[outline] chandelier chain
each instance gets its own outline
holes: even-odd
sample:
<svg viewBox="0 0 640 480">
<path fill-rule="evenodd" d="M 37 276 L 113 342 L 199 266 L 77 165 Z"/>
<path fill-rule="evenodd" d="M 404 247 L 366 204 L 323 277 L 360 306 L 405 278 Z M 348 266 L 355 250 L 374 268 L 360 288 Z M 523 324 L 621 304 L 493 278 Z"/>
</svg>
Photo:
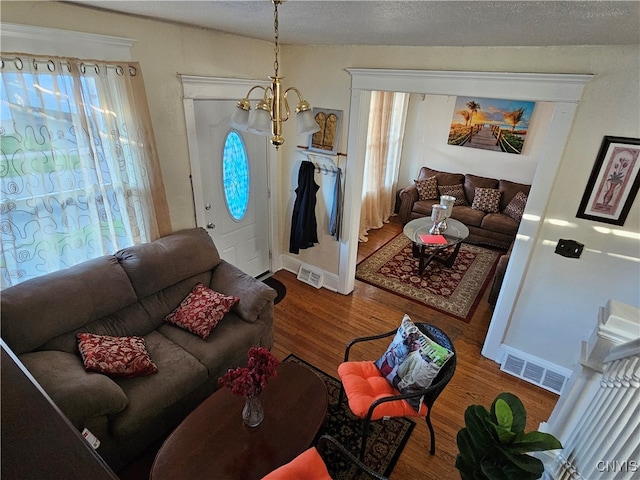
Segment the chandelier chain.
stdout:
<svg viewBox="0 0 640 480">
<path fill-rule="evenodd" d="M 278 7 L 279 1 L 275 0 L 274 3 L 274 29 L 275 51 L 275 59 L 274 64 L 275 76 L 278 77 L 279 67 L 279 28 Z"/>
</svg>

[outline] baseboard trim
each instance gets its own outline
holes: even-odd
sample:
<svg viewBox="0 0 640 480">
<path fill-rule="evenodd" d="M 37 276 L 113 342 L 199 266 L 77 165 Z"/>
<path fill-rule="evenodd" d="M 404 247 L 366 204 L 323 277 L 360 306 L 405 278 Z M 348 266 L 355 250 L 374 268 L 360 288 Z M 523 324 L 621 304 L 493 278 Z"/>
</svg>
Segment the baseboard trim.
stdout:
<svg viewBox="0 0 640 480">
<path fill-rule="evenodd" d="M 338 292 L 338 276 L 334 273 L 326 271 L 314 265 L 313 268 L 322 272 L 323 274 L 323 284 L 320 286 L 334 292 Z M 283 269 L 297 275 L 304 262 L 287 255 L 283 255 L 281 258 L 281 264 Z"/>
</svg>

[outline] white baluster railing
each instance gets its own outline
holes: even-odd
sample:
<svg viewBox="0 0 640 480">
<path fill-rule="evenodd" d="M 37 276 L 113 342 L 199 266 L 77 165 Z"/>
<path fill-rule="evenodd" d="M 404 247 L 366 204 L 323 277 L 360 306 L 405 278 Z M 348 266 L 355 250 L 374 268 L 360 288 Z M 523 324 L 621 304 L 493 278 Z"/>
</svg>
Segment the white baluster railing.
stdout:
<svg viewBox="0 0 640 480">
<path fill-rule="evenodd" d="M 540 429 L 553 434 L 561 440 L 564 448 L 559 452 L 543 455 L 546 466 L 544 480 L 628 480 L 640 478 L 640 309 L 609 303 L 599 325 L 595 339 L 589 347 L 583 350 L 582 366 L 573 374 L 570 391 L 562 395 L 548 422 Z M 622 311 L 624 316 L 617 315 Z"/>
</svg>

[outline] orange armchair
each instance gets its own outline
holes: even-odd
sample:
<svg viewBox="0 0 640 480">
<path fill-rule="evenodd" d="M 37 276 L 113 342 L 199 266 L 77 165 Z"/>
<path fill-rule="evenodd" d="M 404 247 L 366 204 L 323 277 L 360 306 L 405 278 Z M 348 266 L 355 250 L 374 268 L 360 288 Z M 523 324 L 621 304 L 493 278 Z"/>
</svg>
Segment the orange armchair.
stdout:
<svg viewBox="0 0 640 480">
<path fill-rule="evenodd" d="M 452 352 L 453 356 L 448 360 L 440 370 L 429 387 L 406 394 L 402 394 L 388 382 L 375 365 L 373 361 L 355 362 L 349 362 L 349 355 L 352 347 L 358 343 L 390 337 L 396 334 L 396 330 L 377 335 L 357 338 L 351 341 L 346 348 L 343 363 L 337 368 L 342 384 L 338 402 L 342 402 L 346 393 L 349 407 L 354 414 L 363 420 L 360 454 L 360 460 L 364 459 L 369 422 L 381 419 L 385 417 L 425 417 L 426 423 L 429 429 L 431 444 L 430 453 L 435 455 L 435 435 L 430 416 L 434 402 L 452 378 L 456 368 L 456 358 L 454 346 L 449 338 L 443 331 L 432 325 L 424 323 L 416 323 L 417 328 L 432 340 Z M 414 399 L 422 397 L 422 402 L 417 412 L 406 400 Z"/>
<path fill-rule="evenodd" d="M 265 476 L 262 480 L 332 480 L 320 452 L 325 452 L 329 446 L 336 449 L 343 455 L 360 469 L 374 479 L 379 480 L 388 480 L 388 478 L 381 475 L 369 468 L 334 438 L 328 435 L 322 435 L 318 442 L 318 447 L 312 447 L 302 453 L 290 462 L 282 466 Z"/>
</svg>

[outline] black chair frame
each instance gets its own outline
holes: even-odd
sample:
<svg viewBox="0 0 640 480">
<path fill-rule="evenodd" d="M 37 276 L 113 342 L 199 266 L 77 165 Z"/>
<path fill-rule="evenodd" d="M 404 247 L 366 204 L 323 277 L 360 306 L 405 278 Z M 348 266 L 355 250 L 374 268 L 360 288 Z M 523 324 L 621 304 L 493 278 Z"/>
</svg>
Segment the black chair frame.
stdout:
<svg viewBox="0 0 640 480">
<path fill-rule="evenodd" d="M 404 399 L 423 397 L 423 402 L 428 408 L 425 420 L 430 432 L 430 454 L 435 455 L 435 434 L 430 417 L 433 405 L 440 394 L 452 378 L 456 368 L 457 358 L 454 346 L 449 337 L 440 329 L 430 324 L 424 323 L 415 323 L 419 330 L 437 343 L 455 353 L 441 369 L 430 386 L 422 390 L 409 394 L 404 394 L 382 398 L 373 402 L 369 408 L 367 415 L 363 420 L 363 424 L 360 453 L 360 460 L 364 459 L 369 426 L 375 408 L 383 403 Z M 347 344 L 344 357 L 344 362 L 348 362 L 351 349 L 355 344 L 363 342 L 377 340 L 395 335 L 398 329 L 381 334 L 356 338 Z M 337 404 L 343 403 L 345 393 L 343 384 L 341 387 Z"/>
</svg>

